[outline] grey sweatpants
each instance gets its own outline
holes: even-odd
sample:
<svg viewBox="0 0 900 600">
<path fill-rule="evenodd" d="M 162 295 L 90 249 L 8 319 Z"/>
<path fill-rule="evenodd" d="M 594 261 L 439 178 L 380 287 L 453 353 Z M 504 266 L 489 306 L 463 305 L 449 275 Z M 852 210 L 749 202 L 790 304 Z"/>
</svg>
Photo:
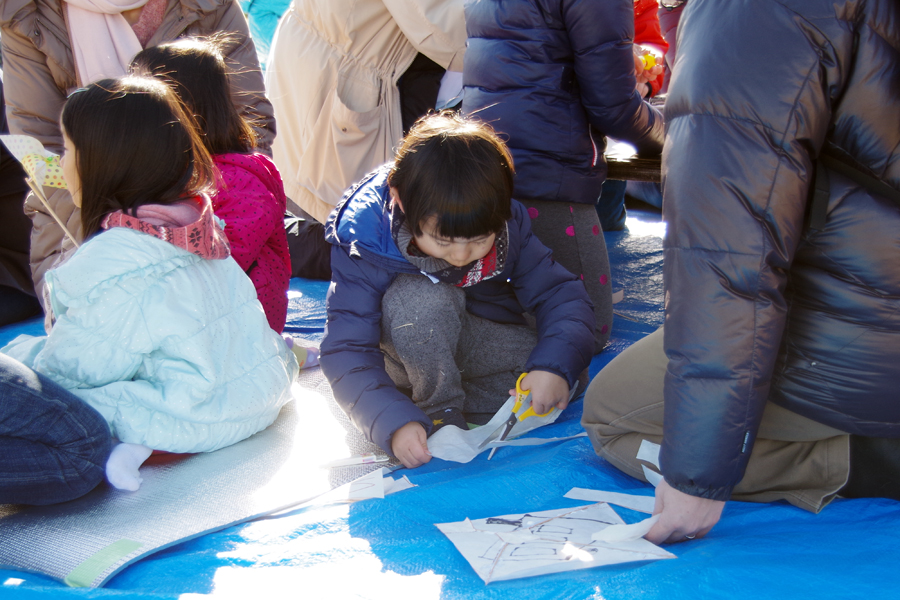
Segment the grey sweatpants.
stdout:
<svg viewBox="0 0 900 600">
<path fill-rule="evenodd" d="M 430 417 L 448 408 L 455 408 L 463 412 L 470 422 L 485 423 L 509 397 L 508 391 L 513 388 L 537 342 L 536 332 L 528 326 L 497 323 L 466 312 L 466 299 L 463 289 L 444 283 L 434 283 L 423 275 L 401 274 L 388 289 L 382 301 L 382 329 L 381 348 L 384 353 L 387 373 L 399 388 L 410 395 L 414 403 Z"/>
<path fill-rule="evenodd" d="M 734 490 L 731 498 L 744 501 L 769 502 L 782 499 L 808 511 L 817 512 L 830 502 L 847 481 L 849 473 L 849 435 L 769 402 L 766 406 L 754 445 L 742 480 Z M 664 381 L 668 361 L 663 348 L 663 329 L 661 328 L 631 346 L 597 374 L 585 393 L 582 422 L 597 452 L 622 471 L 645 481 L 641 462 L 636 456 L 643 439 L 661 445 L 663 435 Z"/>
</svg>

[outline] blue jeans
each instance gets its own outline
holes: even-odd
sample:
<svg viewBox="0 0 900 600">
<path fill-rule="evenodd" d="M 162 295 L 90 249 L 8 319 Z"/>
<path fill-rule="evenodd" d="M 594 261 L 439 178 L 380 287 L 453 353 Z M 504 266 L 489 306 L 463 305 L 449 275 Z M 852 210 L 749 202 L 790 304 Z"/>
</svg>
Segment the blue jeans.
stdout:
<svg viewBox="0 0 900 600">
<path fill-rule="evenodd" d="M 603 184 L 601 190 L 601 194 L 595 205 L 601 227 L 604 232 L 624 230 L 626 217 L 625 202 L 626 181 L 606 179 Z"/>
<path fill-rule="evenodd" d="M 45 377 L 6 355 L 0 354 L 0 468 L 0 503 L 44 505 L 72 500 L 89 492 L 104 478 L 106 462 L 111 452 L 112 442 L 108 424 L 98 412 L 71 393 Z"/>
</svg>

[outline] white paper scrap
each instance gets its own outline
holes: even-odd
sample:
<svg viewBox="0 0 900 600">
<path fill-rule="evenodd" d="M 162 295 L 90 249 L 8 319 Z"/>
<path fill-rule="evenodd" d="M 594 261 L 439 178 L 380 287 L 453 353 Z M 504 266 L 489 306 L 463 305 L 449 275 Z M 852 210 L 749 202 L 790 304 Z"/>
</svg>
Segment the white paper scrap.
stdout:
<svg viewBox="0 0 900 600">
<path fill-rule="evenodd" d="M 648 533 L 653 526 L 659 519 L 660 515 L 655 515 L 636 523 L 628 525 L 622 524 L 609 526 L 594 533 L 592 539 L 597 542 L 603 542 L 612 544 L 622 542 L 639 539 Z"/>
<path fill-rule="evenodd" d="M 636 459 L 648 462 L 660 470 L 659 459 L 660 445 L 648 441 L 645 438 L 642 442 L 637 454 Z"/>
<path fill-rule="evenodd" d="M 642 464 L 642 469 L 646 479 L 649 483 L 656 488 L 663 479 L 662 475 L 654 471 L 643 465 Z"/>
<path fill-rule="evenodd" d="M 655 501 L 655 496 L 646 496 L 580 488 L 573 488 L 563 496 L 564 497 L 577 500 L 582 500 L 594 502 L 604 502 L 624 507 L 633 510 L 650 514 L 653 512 Z"/>
<path fill-rule="evenodd" d="M 415 484 L 411 483 L 405 475 L 396 480 L 389 476 L 385 476 L 383 480 L 384 490 L 384 495 L 388 495 L 414 487 L 416 487 Z"/>
<path fill-rule="evenodd" d="M 461 522 L 436 525 L 452 542 L 486 583 L 503 580 L 630 562 L 671 558 L 676 556 L 639 537 L 616 542 L 592 540 L 594 535 L 612 526 L 630 527 L 629 534 L 634 535 L 638 530 L 637 525 L 627 526 L 607 503 L 599 503 L 581 507 L 502 516 Z"/>
<path fill-rule="evenodd" d="M 518 440 L 514 439 L 541 426 L 554 422 L 562 412 L 556 409 L 546 416 L 532 416 L 515 424 L 505 442 L 492 442 L 479 449 L 479 446 L 494 433 L 507 419 L 511 413 L 516 398 L 510 397 L 487 424 L 472 430 L 463 430 L 454 426 L 445 426 L 428 438 L 428 447 L 433 457 L 460 463 L 468 463 L 482 452 L 487 451 L 496 446 L 513 445 L 539 445 L 572 438 L 561 438 Z M 529 407 L 524 406 L 520 408 L 520 413 Z M 579 433 L 577 437 L 586 435 L 586 433 Z"/>
<path fill-rule="evenodd" d="M 346 501 L 351 502 L 373 498 L 384 498 L 384 476 L 382 470 L 380 469 L 370 473 L 332 491 L 335 492 L 347 486 Z"/>
</svg>

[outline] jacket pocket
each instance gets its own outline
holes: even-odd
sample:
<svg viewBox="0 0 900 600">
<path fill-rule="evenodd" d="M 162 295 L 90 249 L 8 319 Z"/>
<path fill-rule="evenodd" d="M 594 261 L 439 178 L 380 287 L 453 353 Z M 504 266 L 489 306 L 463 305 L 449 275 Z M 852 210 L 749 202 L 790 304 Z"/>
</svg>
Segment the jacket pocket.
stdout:
<svg viewBox="0 0 900 600">
<path fill-rule="evenodd" d="M 313 128 L 306 151 L 300 161 L 298 172 L 298 183 L 326 203 L 334 206 L 340 199 L 344 190 L 371 170 L 391 158 L 394 141 L 390 139 L 389 114 L 390 109 L 384 96 L 378 88 L 369 83 L 350 78 L 342 74 L 339 78 L 335 89 L 329 93 L 322 110 Z"/>
</svg>

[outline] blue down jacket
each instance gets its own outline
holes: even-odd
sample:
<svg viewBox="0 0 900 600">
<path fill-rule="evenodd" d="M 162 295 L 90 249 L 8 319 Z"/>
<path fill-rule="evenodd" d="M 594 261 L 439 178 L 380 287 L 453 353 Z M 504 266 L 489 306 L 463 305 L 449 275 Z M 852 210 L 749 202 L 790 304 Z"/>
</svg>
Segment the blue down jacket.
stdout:
<svg viewBox="0 0 900 600">
<path fill-rule="evenodd" d="M 886 0 L 691 0 L 682 18 L 677 61 L 666 106 L 668 129 L 664 157 L 664 208 L 667 225 L 664 267 L 666 294 L 665 348 L 669 359 L 665 388 L 665 432 L 660 465 L 668 483 L 694 496 L 725 500 L 742 477 L 766 400 L 849 433 L 883 437 L 900 436 L 900 206 L 831 170 L 827 223 L 821 230 L 805 226 L 815 158 L 823 149 L 900 190 L 900 2 Z M 723 70 L 740 65 L 736 73 L 723 75 Z"/>
<path fill-rule="evenodd" d="M 465 10 L 469 40 L 464 61 L 464 113 L 481 118 L 506 137 L 516 166 L 515 199 L 595 203 L 606 175 L 605 135 L 632 143 L 643 154 L 660 154 L 665 130 L 661 114 L 644 102 L 635 90 L 633 50 L 634 12 L 632 0 L 478 0 L 468 3 Z"/>
<path fill-rule="evenodd" d="M 332 243 L 332 281 L 326 300 L 327 320 L 320 358 L 321 366 L 332 387 L 336 401 L 368 439 L 390 452 L 392 434 L 408 422 L 417 421 L 430 433 L 433 423 L 410 399 L 398 390 L 386 372 L 381 348 L 381 299 L 397 274 L 421 272 L 403 257 L 390 232 L 390 196 L 387 182 L 388 168 L 381 168 L 348 192 L 330 217 L 326 227 L 326 239 Z M 530 220 L 524 207 L 514 200 L 512 208 L 513 218 L 508 222 L 509 247 L 505 269 L 501 274 L 466 288 L 467 311 L 496 322 L 524 324 L 523 312 L 529 311 L 536 316 L 539 341 L 525 365 L 528 370 L 545 370 L 561 375 L 573 388 L 579 375 L 592 359 L 594 315 L 583 285 L 571 274 L 552 260 L 550 251 L 531 233 Z"/>
<path fill-rule="evenodd" d="M 53 380 L 95 408 L 109 422 L 113 435 L 123 441 L 177 453 L 208 452 L 238 442 L 271 424 L 291 397 L 291 384 L 298 371 L 296 360 L 282 338 L 269 327 L 254 287 L 233 258 L 207 260 L 153 236 L 125 228 L 114 228 L 87 239 L 68 261 L 47 273 L 50 302 L 57 320 L 47 337 L 19 336 L 1 351 Z"/>
</svg>

